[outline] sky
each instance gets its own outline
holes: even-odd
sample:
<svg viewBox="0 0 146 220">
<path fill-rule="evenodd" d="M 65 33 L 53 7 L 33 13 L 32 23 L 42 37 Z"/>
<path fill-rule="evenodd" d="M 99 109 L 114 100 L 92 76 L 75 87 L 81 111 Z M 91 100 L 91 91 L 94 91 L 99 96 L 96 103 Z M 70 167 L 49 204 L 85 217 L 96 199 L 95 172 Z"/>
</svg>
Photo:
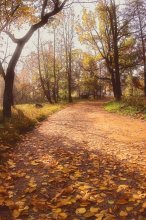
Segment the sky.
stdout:
<svg viewBox="0 0 146 220">
<path fill-rule="evenodd" d="M 25 46 L 22 53 L 20 60 L 20 61 L 17 66 L 18 68 L 19 69 L 22 65 L 21 60 L 30 54 L 31 52 L 36 50 L 37 40 L 37 32 L 35 32 L 31 38 Z M 75 15 L 81 17 L 81 12 L 83 8 L 83 7 L 89 10 L 93 10 L 93 7 L 94 9 L 96 3 L 84 4 L 83 3 L 81 4 L 78 3 L 71 6 L 71 8 L 72 6 L 75 12 Z M 13 54 L 14 50 L 15 50 L 16 44 L 14 44 L 5 34 L 4 36 L 5 42 L 2 47 L 1 45 L 1 50 L 5 51 L 7 38 L 8 38 L 8 44 L 9 46 L 7 54 L 9 55 Z M 49 28 L 47 29 L 42 28 L 40 31 L 41 35 L 41 39 L 42 43 L 44 41 L 51 40 L 53 39 L 53 35 L 49 33 Z M 16 29 L 13 33 L 16 38 L 23 37 L 28 30 L 30 28 L 28 27 L 17 30 Z M 76 38 L 76 42 L 75 40 L 76 48 L 80 48 L 82 47 L 78 40 L 77 41 L 77 36 Z M 0 51 L 0 58 L 4 56 L 3 55 L 2 51 Z M 115 0 L 118 1 L 122 2 L 125 0 Z M 9 60 L 11 56 L 9 56 L 7 60 L 7 61 Z M 94 0 L 90 0 L 92 1 Z"/>
<path fill-rule="evenodd" d="M 37 40 L 37 33 L 35 32 L 31 38 L 25 46 L 24 50 L 23 51 L 22 56 L 25 56 L 32 51 L 34 51 L 36 47 L 35 45 Z M 72 6 L 75 12 L 76 16 L 81 15 L 81 12 L 83 8 L 84 7 L 90 10 L 92 10 L 94 7 L 95 3 L 89 4 L 85 4 L 81 3 L 79 4 L 77 3 Z M 49 39 L 53 38 L 53 35 L 52 37 L 46 27 L 45 29 L 43 29 L 45 28 L 41 29 L 41 37 L 42 41 L 45 41 Z M 30 27 L 26 27 L 26 31 L 24 28 L 19 30 L 18 32 L 17 30 L 13 32 L 13 33 L 16 38 L 23 37 L 29 28 Z M 9 51 L 11 55 L 15 49 L 16 46 L 11 40 L 10 38 L 8 41 L 9 47 Z M 6 44 L 4 44 L 3 47 L 5 49 Z M 5 40 L 7 37 L 8 36 L 5 36 Z M 1 53 L 0 55 L 1 57 Z"/>
</svg>

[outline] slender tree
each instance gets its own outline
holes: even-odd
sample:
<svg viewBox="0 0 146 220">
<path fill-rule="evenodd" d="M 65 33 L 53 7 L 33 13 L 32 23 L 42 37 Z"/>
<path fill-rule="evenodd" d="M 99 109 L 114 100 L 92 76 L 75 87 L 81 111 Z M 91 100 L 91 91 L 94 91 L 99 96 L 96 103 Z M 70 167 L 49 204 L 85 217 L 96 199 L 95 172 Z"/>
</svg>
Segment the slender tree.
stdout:
<svg viewBox="0 0 146 220">
<path fill-rule="evenodd" d="M 63 29 L 62 27 L 63 33 L 62 32 L 63 39 L 63 43 L 65 52 L 65 56 L 66 62 L 65 61 L 66 67 L 66 71 L 68 83 L 68 101 L 71 102 L 72 102 L 72 74 L 73 54 L 72 55 L 73 48 L 74 30 L 74 24 L 75 20 L 74 19 L 74 15 L 73 11 L 69 10 L 65 13 L 64 14 L 64 19 L 62 25 Z"/>
<path fill-rule="evenodd" d="M 38 68 L 39 76 L 41 84 L 41 86 L 43 90 L 44 94 L 48 101 L 48 102 L 52 103 L 51 95 L 50 90 L 50 79 L 48 79 L 48 65 L 46 65 L 44 54 L 42 44 L 41 47 L 41 52 L 43 59 L 43 63 L 44 67 L 45 75 L 47 75 L 47 79 L 44 80 L 42 73 L 41 66 L 40 48 L 40 32 L 38 28 L 38 41 L 37 50 L 38 64 Z M 47 90 L 45 85 L 45 84 L 47 85 Z"/>
</svg>

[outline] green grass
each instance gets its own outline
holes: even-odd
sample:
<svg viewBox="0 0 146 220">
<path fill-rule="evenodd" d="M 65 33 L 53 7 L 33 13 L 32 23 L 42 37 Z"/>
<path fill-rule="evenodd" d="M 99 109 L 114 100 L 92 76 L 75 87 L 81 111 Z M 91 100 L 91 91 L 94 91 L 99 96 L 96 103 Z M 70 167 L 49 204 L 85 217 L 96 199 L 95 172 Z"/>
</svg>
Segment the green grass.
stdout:
<svg viewBox="0 0 146 220">
<path fill-rule="evenodd" d="M 12 113 L 12 117 L 11 119 L 4 122 L 5 123 L 0 123 L 0 143 L 6 144 L 10 144 L 14 143 L 19 140 L 20 140 L 21 136 L 21 134 L 32 129 L 37 124 L 41 121 L 45 120 L 48 116 L 60 110 L 65 107 L 65 104 L 55 104 L 51 105 L 47 104 L 43 104 L 43 107 L 41 108 L 36 108 L 34 104 L 23 104 L 21 105 L 17 105 L 13 108 Z M 2 109 L 0 109 L 0 121 L 2 118 Z"/>
<path fill-rule="evenodd" d="M 143 98 L 139 97 L 125 97 L 127 98 L 123 98 L 123 100 L 121 102 L 111 101 L 105 104 L 104 108 L 105 108 L 107 111 L 115 113 L 113 112 L 119 113 L 125 115 L 133 116 L 134 117 L 146 119 L 146 102 Z"/>
</svg>

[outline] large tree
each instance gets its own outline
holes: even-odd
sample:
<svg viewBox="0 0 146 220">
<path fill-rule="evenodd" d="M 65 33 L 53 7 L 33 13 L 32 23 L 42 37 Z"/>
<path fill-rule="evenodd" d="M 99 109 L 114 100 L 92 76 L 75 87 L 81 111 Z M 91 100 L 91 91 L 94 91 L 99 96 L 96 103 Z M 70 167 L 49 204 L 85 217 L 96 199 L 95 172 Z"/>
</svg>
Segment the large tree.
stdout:
<svg viewBox="0 0 146 220">
<path fill-rule="evenodd" d="M 131 7 L 135 13 L 134 14 L 134 19 L 133 19 L 131 24 L 133 27 L 133 31 L 136 38 L 137 44 L 138 49 L 139 47 L 139 51 L 140 57 L 139 55 L 140 61 L 140 63 L 143 68 L 144 86 L 144 95 L 146 98 L 146 21 L 146 1 L 142 0 L 130 0 Z"/>
<path fill-rule="evenodd" d="M 122 95 L 121 83 L 120 61 L 122 54 L 123 48 L 127 47 L 126 46 L 126 40 L 129 36 L 128 28 L 131 18 L 125 14 L 123 16 L 124 10 L 120 5 L 115 3 L 115 0 L 100 0 L 97 4 L 97 6 L 93 12 L 88 12 L 84 10 L 82 21 L 82 25 L 78 29 L 80 36 L 80 41 L 84 42 L 90 46 L 93 50 L 100 54 L 100 55 L 104 61 L 107 68 L 111 76 L 111 81 L 112 83 L 114 96 L 116 100 L 120 100 Z"/>
<path fill-rule="evenodd" d="M 22 51 L 25 45 L 29 40 L 35 31 L 42 27 L 50 21 L 51 21 L 52 16 L 53 17 L 57 14 L 63 9 L 65 5 L 68 0 L 58 1 L 60 0 L 42 0 L 44 1 L 36 0 L 31 0 L 33 1 L 28 0 L 4 1 L 2 0 L 1 3 L 2 7 L 2 11 L 4 15 L 1 19 L 2 28 L 1 30 L 5 32 L 11 39 L 16 45 L 16 48 L 8 64 L 8 65 L 4 79 L 5 79 L 5 86 L 3 102 L 3 114 L 4 118 L 11 117 L 11 107 L 13 104 L 13 88 L 15 72 L 15 68 L 18 61 L 20 57 Z M 17 39 L 7 27 L 10 26 L 14 27 L 15 24 L 16 26 L 18 21 L 18 24 L 23 16 L 23 23 L 27 24 L 28 20 L 30 23 L 30 19 L 32 19 L 33 23 L 26 34 L 22 37 Z"/>
</svg>

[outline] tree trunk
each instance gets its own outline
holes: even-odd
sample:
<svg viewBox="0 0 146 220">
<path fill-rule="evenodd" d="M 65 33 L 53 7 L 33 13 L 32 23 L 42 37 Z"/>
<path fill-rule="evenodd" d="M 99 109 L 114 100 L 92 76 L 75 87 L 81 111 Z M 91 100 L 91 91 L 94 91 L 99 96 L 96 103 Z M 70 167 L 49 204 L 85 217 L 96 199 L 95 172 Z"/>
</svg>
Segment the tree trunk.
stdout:
<svg viewBox="0 0 146 220">
<path fill-rule="evenodd" d="M 111 6 L 112 14 L 110 14 L 110 19 L 112 35 L 113 51 L 114 63 L 115 71 L 114 69 L 115 75 L 115 85 L 116 101 L 120 101 L 121 99 L 122 94 L 121 87 L 120 75 L 119 64 L 119 57 L 118 40 L 118 34 L 117 23 L 118 25 L 117 20 L 117 16 L 116 12 L 117 8 L 116 7 L 115 0 L 111 1 Z"/>
<path fill-rule="evenodd" d="M 57 76 L 56 85 L 56 93 L 57 103 L 59 99 L 59 81 L 58 83 L 59 80 Z M 58 74 L 59 76 L 59 72 L 58 70 Z"/>
<path fill-rule="evenodd" d="M 56 32 L 54 27 L 54 53 L 53 64 L 54 78 L 53 93 L 53 98 L 55 103 L 57 103 L 56 87 Z"/>
<path fill-rule="evenodd" d="M 118 51 L 117 42 L 115 39 L 114 45 L 115 43 L 114 48 L 114 55 L 115 69 L 115 78 L 116 84 L 115 83 L 116 96 L 116 101 L 120 101 L 121 99 L 122 94 L 121 87 L 120 75 L 119 66 L 119 56 Z"/>
<path fill-rule="evenodd" d="M 111 76 L 112 87 L 113 89 L 114 98 L 117 100 L 117 92 L 116 87 L 115 74 L 112 68 L 111 67 L 111 62 L 110 64 L 107 60 L 107 67 L 109 72 Z"/>
<path fill-rule="evenodd" d="M 4 97 L 3 100 L 3 118 L 10 118 L 11 116 L 11 107 L 14 103 L 13 98 L 13 88 L 15 72 L 15 67 L 19 58 L 21 53 L 24 46 L 24 42 L 20 42 L 17 46 L 13 55 L 9 63 L 6 74 L 5 79 Z"/>
<path fill-rule="evenodd" d="M 145 56 L 146 53 L 145 44 L 143 31 L 141 21 L 139 16 L 140 28 L 141 39 L 142 47 L 142 56 L 144 68 L 144 95 L 146 98 L 146 54 Z"/>
<path fill-rule="evenodd" d="M 72 79 L 71 75 L 72 69 L 72 57 L 71 50 L 70 48 L 69 55 L 69 64 L 68 77 L 68 100 L 71 104 L 72 100 L 72 95 L 71 97 L 72 90 L 71 85 Z"/>
<path fill-rule="evenodd" d="M 146 61 L 144 64 L 144 95 L 146 99 Z"/>
<path fill-rule="evenodd" d="M 115 78 L 113 70 L 111 74 L 111 79 L 113 90 L 114 98 L 117 99 L 117 95 L 116 86 Z"/>
<path fill-rule="evenodd" d="M 14 72 L 12 71 L 7 71 L 7 74 L 5 78 L 5 87 L 4 91 L 3 104 L 3 117 L 6 118 L 10 118 L 11 116 L 11 107 L 13 104 L 13 88 L 14 76 Z"/>
<path fill-rule="evenodd" d="M 52 105 L 52 102 L 50 90 L 50 83 L 51 82 L 47 81 L 47 92 L 45 89 L 45 91 L 46 96 L 48 100 Z"/>
<path fill-rule="evenodd" d="M 68 74 L 68 100 L 71 104 L 72 101 L 71 90 L 71 76 L 69 71 Z"/>
<path fill-rule="evenodd" d="M 142 47 L 142 56 L 144 68 L 144 95 L 146 99 L 146 54 L 145 43 L 143 29 L 142 24 L 141 13 L 140 15 L 139 5 L 137 4 L 138 19 L 139 21 L 140 35 Z"/>
</svg>

